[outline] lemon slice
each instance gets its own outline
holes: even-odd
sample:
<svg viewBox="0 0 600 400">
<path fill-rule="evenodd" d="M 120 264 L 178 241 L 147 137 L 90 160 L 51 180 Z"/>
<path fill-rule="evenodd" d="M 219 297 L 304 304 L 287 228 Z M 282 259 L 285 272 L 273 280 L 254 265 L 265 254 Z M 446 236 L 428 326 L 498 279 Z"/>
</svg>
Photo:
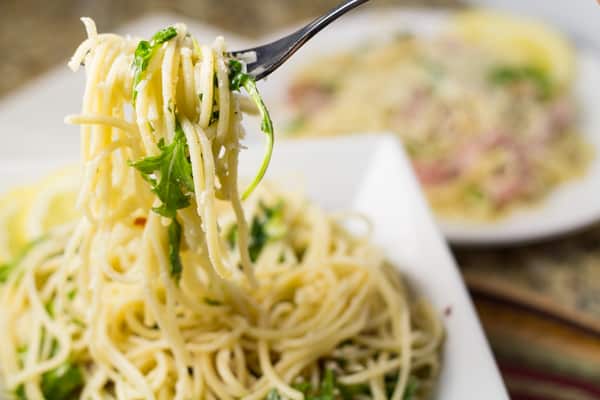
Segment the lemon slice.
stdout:
<svg viewBox="0 0 600 400">
<path fill-rule="evenodd" d="M 79 173 L 79 169 L 74 167 L 70 167 L 59 171 L 47 177 L 37 184 L 28 204 L 27 204 L 23 222 L 23 230 L 25 237 L 28 241 L 34 240 L 40 237 L 54 227 L 67 223 L 75 221 L 80 214 L 75 207 L 80 178 Z"/>
<path fill-rule="evenodd" d="M 563 88 L 570 84 L 574 76 L 575 62 L 574 52 L 568 41 L 562 34 L 547 26 L 536 21 L 520 17 L 515 17 L 496 12 L 477 10 L 458 13 L 454 19 L 450 29 L 466 40 L 483 46 L 493 51 L 506 60 L 506 64 L 525 65 L 534 67 L 546 73 L 553 84 Z"/>
<path fill-rule="evenodd" d="M 32 189 L 28 187 L 23 187 L 11 191 L 0 198 L 0 264 L 8 262 L 14 258 L 24 246 L 28 242 L 23 228 L 23 224 L 25 211 L 25 206 L 30 200 Z"/>
</svg>

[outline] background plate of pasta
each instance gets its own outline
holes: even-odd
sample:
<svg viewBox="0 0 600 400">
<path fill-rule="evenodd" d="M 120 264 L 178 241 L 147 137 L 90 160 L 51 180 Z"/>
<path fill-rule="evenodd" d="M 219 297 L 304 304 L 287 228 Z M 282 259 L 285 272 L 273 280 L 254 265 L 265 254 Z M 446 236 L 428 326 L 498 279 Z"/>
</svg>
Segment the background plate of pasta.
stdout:
<svg viewBox="0 0 600 400">
<path fill-rule="evenodd" d="M 9 122 L 26 104 L 16 105 L 6 123 L 15 133 L 5 138 L 12 155 L 0 161 L 0 342 L 0 374 L 3 396 L 20 399 L 285 399 L 445 399 L 466 398 L 507 399 L 505 390 L 455 264 L 430 215 L 403 150 L 395 138 L 383 134 L 313 141 L 289 141 L 273 146 L 274 126 L 257 85 L 239 60 L 228 58 L 225 38 L 211 36 L 211 28 L 192 29 L 171 19 L 159 25 L 151 18 L 153 33 L 139 37 L 100 32 L 90 18 L 82 18 L 87 35 L 67 65 L 86 80 L 72 96 L 84 96 L 80 106 L 70 111 L 64 122 L 79 127 L 77 141 L 63 136 L 48 109 L 47 131 L 27 132 Z M 38 158 L 35 144 L 17 152 L 21 132 L 45 143 L 54 128 L 66 147 Z M 50 84 L 39 86 L 37 99 L 63 95 Z M 245 137 L 261 137 L 266 146 Z M 64 151 L 78 142 L 79 151 Z"/>
<path fill-rule="evenodd" d="M 578 48 L 558 31 L 535 20 L 487 10 L 447 11 L 391 10 L 357 12 L 324 32 L 322 40 L 311 43 L 265 86 L 265 97 L 276 104 L 273 113 L 280 129 L 290 137 L 322 137 L 383 130 L 395 132 L 403 144 L 444 233 L 454 243 L 497 244 L 539 239 L 582 227 L 600 218 L 600 203 L 595 201 L 600 185 L 600 164 L 597 154 L 600 147 L 600 119 L 594 109 L 600 84 L 598 55 L 592 48 Z"/>
</svg>

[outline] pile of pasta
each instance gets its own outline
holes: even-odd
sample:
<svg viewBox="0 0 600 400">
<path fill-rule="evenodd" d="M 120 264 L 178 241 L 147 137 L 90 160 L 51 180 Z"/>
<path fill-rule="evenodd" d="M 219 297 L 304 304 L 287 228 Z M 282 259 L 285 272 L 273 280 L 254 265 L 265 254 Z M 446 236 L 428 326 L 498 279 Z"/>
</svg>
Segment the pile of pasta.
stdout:
<svg viewBox="0 0 600 400">
<path fill-rule="evenodd" d="M 88 75 L 82 113 L 66 120 L 81 125 L 81 181 L 65 188 L 79 187 L 76 213 L 41 226 L 38 238 L 20 250 L 19 255 L 0 269 L 0 367 L 5 387 L 19 399 L 304 399 L 424 399 L 433 387 L 438 370 L 443 330 L 437 317 L 426 302 L 419 301 L 367 237 L 349 233 L 341 218 L 328 214 L 300 196 L 284 193 L 273 187 L 256 188 L 268 164 L 272 145 L 272 124 L 253 81 L 239 61 L 228 58 L 221 37 L 212 46 L 199 44 L 181 24 L 161 30 L 149 41 L 97 33 L 92 20 L 83 19 L 89 34 L 69 64 L 76 70 L 82 63 Z M 240 120 L 244 112 L 260 114 L 267 141 L 265 160 L 246 192 L 238 193 L 238 158 L 244 133 Z M 11 230 L 10 224 L 2 224 L 3 233 Z M 40 209 L 52 208 L 42 202 Z"/>
</svg>

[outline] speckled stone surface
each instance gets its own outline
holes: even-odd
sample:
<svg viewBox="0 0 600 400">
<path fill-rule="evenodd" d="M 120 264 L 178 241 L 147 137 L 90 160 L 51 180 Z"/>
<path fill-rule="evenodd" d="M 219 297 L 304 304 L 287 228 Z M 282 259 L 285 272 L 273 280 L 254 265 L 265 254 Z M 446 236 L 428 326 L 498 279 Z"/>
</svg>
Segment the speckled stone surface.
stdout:
<svg viewBox="0 0 600 400">
<path fill-rule="evenodd" d="M 296 21 L 319 15 L 340 1 L 336 0 L 134 0 L 0 0 L 0 54 L 4 55 L 0 62 L 0 97 L 17 88 L 29 79 L 41 73 L 70 56 L 72 51 L 79 43 L 81 36 L 80 16 L 92 16 L 103 31 L 109 31 L 129 20 L 134 19 L 145 13 L 163 10 L 182 14 L 223 27 L 226 30 L 252 37 L 257 37 Z M 405 5 L 416 6 L 457 6 L 458 0 L 378 0 L 373 2 L 373 6 Z"/>
</svg>

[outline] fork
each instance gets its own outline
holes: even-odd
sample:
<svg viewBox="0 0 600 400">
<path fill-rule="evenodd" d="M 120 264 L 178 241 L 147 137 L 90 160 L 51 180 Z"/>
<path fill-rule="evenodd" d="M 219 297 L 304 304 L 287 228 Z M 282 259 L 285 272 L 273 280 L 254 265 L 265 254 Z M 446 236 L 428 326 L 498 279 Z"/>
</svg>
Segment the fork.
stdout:
<svg viewBox="0 0 600 400">
<path fill-rule="evenodd" d="M 280 66 L 292 55 L 309 40 L 320 31 L 332 22 L 347 12 L 367 2 L 369 0 L 347 0 L 295 32 L 289 35 L 268 44 L 243 50 L 229 52 L 227 56 L 245 61 L 247 72 L 257 80 L 263 79 Z"/>
</svg>

